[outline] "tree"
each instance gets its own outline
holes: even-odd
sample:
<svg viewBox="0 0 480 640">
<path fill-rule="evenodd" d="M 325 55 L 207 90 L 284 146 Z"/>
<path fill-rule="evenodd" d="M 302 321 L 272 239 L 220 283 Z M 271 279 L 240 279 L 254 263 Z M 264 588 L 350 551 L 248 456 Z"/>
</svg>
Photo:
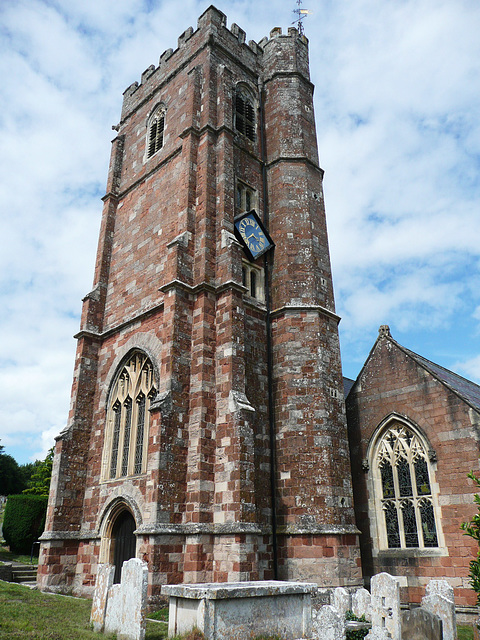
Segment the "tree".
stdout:
<svg viewBox="0 0 480 640">
<path fill-rule="evenodd" d="M 26 494 L 30 494 L 48 497 L 52 472 L 54 450 L 53 446 L 49 451 L 45 459 L 37 464 L 33 471 L 27 487 L 22 493 Z"/>
<path fill-rule="evenodd" d="M 4 453 L 4 447 L 0 444 L 0 495 L 8 495 L 21 492 L 25 487 L 25 485 L 21 471 L 19 466 L 12 456 Z"/>
<path fill-rule="evenodd" d="M 480 606 L 480 494 L 474 494 L 474 499 L 478 512 L 473 517 L 471 521 L 462 523 L 461 527 L 465 532 L 465 534 L 476 540 L 479 545 L 479 550 L 476 558 L 470 562 L 470 568 L 469 573 L 471 585 L 477 596 L 477 606 Z M 473 480 L 478 487 L 480 487 L 480 478 L 475 475 L 472 470 L 468 475 L 469 478 Z"/>
</svg>

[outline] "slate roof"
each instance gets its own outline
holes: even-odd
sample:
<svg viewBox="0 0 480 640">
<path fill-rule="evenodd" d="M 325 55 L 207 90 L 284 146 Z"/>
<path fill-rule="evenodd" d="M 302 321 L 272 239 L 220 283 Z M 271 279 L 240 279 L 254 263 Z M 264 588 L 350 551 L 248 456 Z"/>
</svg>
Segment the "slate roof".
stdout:
<svg viewBox="0 0 480 640">
<path fill-rule="evenodd" d="M 416 362 L 467 402 L 476 410 L 480 411 L 480 386 L 439 365 L 434 363 L 411 351 L 399 345 L 402 350 L 412 357 Z"/>
<path fill-rule="evenodd" d="M 389 326 L 383 324 L 379 330 L 379 336 L 372 349 L 357 378 L 359 379 L 367 363 L 374 353 L 378 340 L 386 339 L 393 343 L 402 351 L 433 376 L 477 411 L 480 412 L 480 385 L 468 380 L 457 374 L 431 361 L 404 347 L 391 337 Z M 344 377 L 343 379 L 345 400 L 356 382 Z"/>
<path fill-rule="evenodd" d="M 345 377 L 343 377 L 343 382 L 344 398 L 346 399 L 351 389 L 355 383 L 355 380 L 350 379 Z"/>
</svg>

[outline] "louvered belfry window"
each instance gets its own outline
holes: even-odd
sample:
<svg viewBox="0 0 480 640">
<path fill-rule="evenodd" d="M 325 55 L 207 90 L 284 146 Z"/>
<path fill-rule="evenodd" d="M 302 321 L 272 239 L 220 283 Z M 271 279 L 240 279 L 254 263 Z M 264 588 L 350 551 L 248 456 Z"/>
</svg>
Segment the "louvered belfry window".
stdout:
<svg viewBox="0 0 480 640">
<path fill-rule="evenodd" d="M 430 548 L 439 546 L 432 489 L 431 472 L 427 450 L 418 434 L 406 425 L 394 423 L 380 439 L 375 458 L 375 464 L 378 471 L 377 475 L 380 486 L 379 505 L 383 513 L 380 519 L 387 548 Z"/>
<path fill-rule="evenodd" d="M 148 148 L 147 157 L 149 158 L 152 156 L 163 147 L 165 122 L 165 108 L 160 106 L 151 117 L 148 128 Z"/>
<path fill-rule="evenodd" d="M 246 136 L 249 140 L 254 141 L 255 139 L 255 112 L 252 100 L 244 90 L 240 89 L 236 91 L 235 100 L 235 129 Z"/>
<path fill-rule="evenodd" d="M 107 431 L 105 441 L 104 464 L 103 480 L 109 480 L 144 473 L 146 469 L 146 447 L 148 442 L 149 410 L 150 403 L 157 393 L 156 388 L 153 369 L 151 362 L 146 355 L 139 351 L 135 351 L 117 373 L 110 395 L 107 414 Z"/>
</svg>

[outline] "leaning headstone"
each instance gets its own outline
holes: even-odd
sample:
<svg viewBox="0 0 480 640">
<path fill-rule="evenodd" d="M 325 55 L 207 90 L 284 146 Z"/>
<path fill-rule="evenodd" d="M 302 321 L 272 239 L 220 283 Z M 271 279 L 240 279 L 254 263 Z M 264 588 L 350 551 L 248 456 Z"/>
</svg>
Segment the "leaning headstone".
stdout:
<svg viewBox="0 0 480 640">
<path fill-rule="evenodd" d="M 435 579 L 431 579 L 427 585 L 425 595 L 430 596 L 438 594 L 451 601 L 454 602 L 454 590 L 452 586 L 445 580 Z"/>
<path fill-rule="evenodd" d="M 315 618 L 312 622 L 312 638 L 316 640 L 345 640 L 345 620 L 333 606 L 329 605 L 324 605 L 317 612 Z"/>
<path fill-rule="evenodd" d="M 351 597 L 347 590 L 342 587 L 338 587 L 334 589 L 333 596 L 333 605 L 342 618 L 344 618 L 347 611 L 351 610 Z"/>
<path fill-rule="evenodd" d="M 387 573 L 381 573 L 372 577 L 371 582 L 371 600 L 372 622 L 372 629 L 378 628 L 387 630 L 393 640 L 401 640 L 400 598 L 399 583 L 394 577 Z"/>
<path fill-rule="evenodd" d="M 362 615 L 365 616 L 366 620 L 371 621 L 371 596 L 369 591 L 363 588 L 361 588 L 354 592 L 352 596 L 352 611 L 354 615 L 360 618 Z"/>
<path fill-rule="evenodd" d="M 416 609 L 404 611 L 401 616 L 402 634 L 402 640 L 442 640 L 442 621 L 438 616 L 423 609 L 417 607 Z"/>
<path fill-rule="evenodd" d="M 433 595 L 427 595 L 422 598 L 421 607 L 426 611 L 437 616 L 441 619 L 443 627 L 443 640 L 457 640 L 457 633 L 455 607 L 454 601 L 449 600 L 438 593 L 434 593 Z"/>
<path fill-rule="evenodd" d="M 146 563 L 134 557 L 123 564 L 120 584 L 113 585 L 109 591 L 105 621 L 105 633 L 117 633 L 117 640 L 145 640 L 148 571 Z"/>
<path fill-rule="evenodd" d="M 98 567 L 95 588 L 92 605 L 90 621 L 93 625 L 94 631 L 99 632 L 103 632 L 104 628 L 109 589 L 110 589 L 113 583 L 115 568 L 113 565 L 107 564 L 100 564 Z"/>
</svg>

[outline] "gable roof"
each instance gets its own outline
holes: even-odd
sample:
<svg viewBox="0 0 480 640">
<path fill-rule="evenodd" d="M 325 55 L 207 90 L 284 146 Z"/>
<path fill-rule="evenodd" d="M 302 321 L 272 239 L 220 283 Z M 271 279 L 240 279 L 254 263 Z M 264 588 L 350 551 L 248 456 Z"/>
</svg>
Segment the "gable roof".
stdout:
<svg viewBox="0 0 480 640">
<path fill-rule="evenodd" d="M 382 325 L 379 330 L 379 335 L 364 365 L 357 378 L 359 379 L 367 363 L 371 357 L 379 340 L 386 339 L 392 343 L 404 353 L 415 361 L 417 365 L 421 367 L 428 372 L 451 391 L 477 411 L 480 412 L 480 386 L 473 382 L 427 359 L 404 347 L 392 338 L 388 325 Z M 345 392 L 347 396 L 354 384 Z"/>
<path fill-rule="evenodd" d="M 470 404 L 475 410 L 480 411 L 480 386 L 445 368 L 424 358 L 421 356 L 405 348 L 398 345 L 402 350 L 413 358 L 417 363 L 464 400 Z"/>
</svg>

